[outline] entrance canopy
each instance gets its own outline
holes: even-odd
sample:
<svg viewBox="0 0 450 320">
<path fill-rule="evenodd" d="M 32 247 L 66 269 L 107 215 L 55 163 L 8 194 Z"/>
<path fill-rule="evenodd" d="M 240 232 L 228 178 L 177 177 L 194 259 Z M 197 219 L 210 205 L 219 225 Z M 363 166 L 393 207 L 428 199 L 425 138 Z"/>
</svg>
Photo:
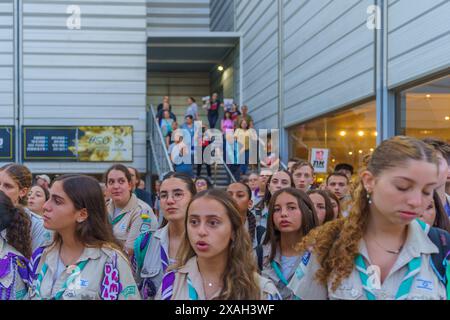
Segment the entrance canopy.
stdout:
<svg viewBox="0 0 450 320">
<path fill-rule="evenodd" d="M 231 32 L 189 32 L 184 35 L 179 32 L 174 33 L 162 32 L 148 34 L 147 49 L 147 71 L 152 72 L 208 72 L 222 63 L 225 57 L 239 44 L 240 34 Z"/>
</svg>

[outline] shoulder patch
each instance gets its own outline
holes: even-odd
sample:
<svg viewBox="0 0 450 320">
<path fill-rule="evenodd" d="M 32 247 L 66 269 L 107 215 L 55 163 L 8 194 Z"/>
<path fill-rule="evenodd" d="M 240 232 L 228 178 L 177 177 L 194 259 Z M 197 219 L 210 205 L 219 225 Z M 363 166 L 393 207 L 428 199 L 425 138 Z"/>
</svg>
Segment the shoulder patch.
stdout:
<svg viewBox="0 0 450 320">
<path fill-rule="evenodd" d="M 309 262 L 311 256 L 311 252 L 307 251 L 303 256 L 302 258 L 302 262 L 306 267 Z"/>
</svg>

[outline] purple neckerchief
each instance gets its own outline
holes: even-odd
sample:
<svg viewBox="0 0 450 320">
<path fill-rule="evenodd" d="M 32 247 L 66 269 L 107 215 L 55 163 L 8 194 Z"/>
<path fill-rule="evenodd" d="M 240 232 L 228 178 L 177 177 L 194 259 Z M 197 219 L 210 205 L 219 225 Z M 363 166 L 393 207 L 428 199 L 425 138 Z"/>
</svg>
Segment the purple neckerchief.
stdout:
<svg viewBox="0 0 450 320">
<path fill-rule="evenodd" d="M 29 262 L 29 279 L 31 284 L 37 277 L 38 276 L 36 272 L 37 272 L 37 268 L 38 266 L 43 253 L 46 247 L 38 247 L 33 253 L 31 258 Z"/>
<path fill-rule="evenodd" d="M 160 245 L 160 253 L 162 265 L 163 271 L 163 273 L 165 273 L 169 265 L 169 260 L 165 251 L 162 245 Z"/>
<path fill-rule="evenodd" d="M 444 209 L 446 212 L 449 218 L 450 216 L 450 204 L 447 200 L 444 207 Z"/>
<path fill-rule="evenodd" d="M 173 293 L 173 287 L 175 280 L 175 272 L 171 271 L 164 276 L 162 280 L 161 295 L 161 300 L 171 300 Z"/>
<path fill-rule="evenodd" d="M 10 252 L 5 258 L 1 259 L 0 260 L 0 278 L 3 278 L 7 276 L 11 271 L 11 261 Z"/>
</svg>

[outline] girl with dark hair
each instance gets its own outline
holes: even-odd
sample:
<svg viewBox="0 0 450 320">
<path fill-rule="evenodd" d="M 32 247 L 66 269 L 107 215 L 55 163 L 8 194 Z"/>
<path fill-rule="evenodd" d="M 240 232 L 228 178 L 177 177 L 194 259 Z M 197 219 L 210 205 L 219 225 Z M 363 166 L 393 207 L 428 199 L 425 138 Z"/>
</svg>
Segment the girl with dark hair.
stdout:
<svg viewBox="0 0 450 320">
<path fill-rule="evenodd" d="M 76 175 L 65 175 L 56 179 L 50 190 L 50 198 L 44 205 L 45 211 L 44 215 L 45 227 L 55 231 L 55 239 L 51 245 L 37 249 L 33 254 L 31 262 L 33 288 L 30 292 L 30 298 L 36 300 L 119 300 L 140 299 L 130 266 L 126 257 L 121 250 L 121 246 L 114 237 L 103 199 L 103 194 L 97 180 L 88 176 Z"/>
<path fill-rule="evenodd" d="M 31 187 L 31 188 L 28 194 L 28 204 L 27 208 L 33 212 L 41 216 L 43 215 L 43 206 L 46 201 L 48 201 L 49 197 L 49 193 L 48 189 L 36 184 Z"/>
<path fill-rule="evenodd" d="M 433 195 L 433 199 L 421 215 L 420 219 L 429 225 L 435 227 L 442 229 L 450 233 L 450 221 L 445 211 L 439 196 L 438 192 L 434 189 Z"/>
<path fill-rule="evenodd" d="M 169 265 L 176 262 L 177 252 L 182 241 L 182 236 L 185 230 L 184 221 L 188 204 L 192 198 L 196 193 L 195 185 L 190 177 L 182 173 L 170 173 L 164 177 L 160 187 L 161 212 L 164 214 L 165 219 L 161 228 L 155 232 L 147 232 L 139 236 L 135 242 L 134 255 L 132 261 L 135 276 L 143 299 L 154 299 L 157 290 L 161 284 L 162 279 Z"/>
<path fill-rule="evenodd" d="M 21 208 L 16 208 L 9 197 L 2 191 L 0 191 L 0 300 L 22 300 L 28 298 L 28 281 L 29 277 L 28 260 L 27 258 L 31 257 L 31 238 L 30 234 L 31 224 L 29 217 Z"/>
<path fill-rule="evenodd" d="M 129 257 L 133 255 L 134 242 L 141 233 L 151 230 L 156 230 L 158 227 L 158 222 L 156 217 L 149 205 L 138 198 L 132 191 L 131 175 L 127 167 L 121 164 L 115 164 L 108 169 L 105 175 L 105 182 L 111 198 L 107 205 L 107 210 L 113 229 L 114 235 L 121 243 Z"/>
<path fill-rule="evenodd" d="M 39 247 L 50 243 L 52 239 L 52 232 L 44 228 L 44 223 L 42 217 L 27 208 L 27 196 L 32 184 L 32 175 L 27 167 L 19 164 L 9 164 L 0 168 L 0 190 L 6 194 L 17 208 L 22 208 L 31 220 L 31 229 L 32 249 L 34 250 Z"/>
<path fill-rule="evenodd" d="M 198 119 L 198 106 L 196 103 L 196 102 L 195 98 L 191 97 L 190 96 L 187 100 L 188 105 L 187 109 L 185 113 L 185 117 L 190 115 L 191 116 L 192 116 L 193 121 L 197 121 Z"/>
<path fill-rule="evenodd" d="M 407 299 L 420 300 L 443 300 L 448 298 L 448 283 L 445 279 L 445 273 L 450 271 L 443 269 L 444 277 L 439 270 L 445 260 L 442 256 L 438 263 L 433 262 L 435 253 L 445 248 L 441 239 L 439 243 L 429 235 L 438 233 L 438 238 L 450 239 L 450 235 L 444 231 L 432 228 L 417 219 L 431 200 L 438 180 L 439 164 L 434 150 L 423 142 L 411 137 L 397 136 L 382 142 L 372 154 L 365 169 L 361 171 L 352 208 L 348 217 L 334 220 L 312 230 L 295 248 L 301 253 L 307 252 L 305 262 L 299 265 L 288 286 L 298 298 L 320 300 L 328 299 L 339 300 L 403 300 Z"/>
<path fill-rule="evenodd" d="M 302 257 L 295 249 L 296 244 L 313 229 L 319 225 L 319 221 L 315 211 L 313 203 L 304 191 L 293 188 L 287 188 L 275 192 L 270 201 L 268 222 L 266 235 L 263 244 L 263 264 L 262 275 L 274 281 L 283 299 L 290 299 L 294 298 L 292 291 L 286 287 L 288 283 L 293 276 L 297 266 L 301 263 Z M 257 260 L 262 260 L 259 256 Z"/>
<path fill-rule="evenodd" d="M 322 190 L 311 190 L 307 192 L 307 194 L 313 203 L 315 208 L 315 209 L 319 222 L 318 224 L 321 225 L 325 223 L 333 220 L 337 218 L 333 209 L 332 203 L 326 191 Z"/>
<path fill-rule="evenodd" d="M 334 215 L 334 219 L 338 219 L 343 217 L 341 212 L 340 203 L 338 197 L 332 192 L 328 190 L 323 190 L 328 196 L 330 200 L 333 210 Z"/>
<path fill-rule="evenodd" d="M 224 115 L 223 121 L 222 119 L 221 122 L 221 130 L 223 134 L 226 134 L 227 130 L 234 130 L 235 128 L 235 123 L 231 118 L 231 113 L 230 111 L 226 111 Z"/>
<path fill-rule="evenodd" d="M 253 207 L 252 194 L 250 187 L 246 184 L 242 182 L 231 183 L 227 188 L 227 192 L 235 201 L 238 206 L 240 212 L 246 228 L 249 232 L 250 238 L 252 241 L 252 247 L 255 248 L 258 244 L 258 240 L 256 236 L 256 218 L 251 211 L 252 207 Z"/>
<path fill-rule="evenodd" d="M 272 194 L 279 190 L 291 187 L 295 187 L 293 180 L 292 175 L 289 171 L 285 170 L 279 170 L 270 176 L 267 181 L 265 189 L 265 193 L 263 199 L 259 203 L 255 205 L 253 209 L 255 215 L 257 219 L 257 225 L 260 229 L 264 228 L 264 232 L 267 227 L 268 207 Z M 261 237 L 259 237 L 258 244 L 262 238 L 263 231 L 259 232 Z"/>
<path fill-rule="evenodd" d="M 257 267 L 252 254 L 251 241 L 236 203 L 225 191 L 211 189 L 199 193 L 190 202 L 184 222 L 186 230 L 178 255 L 176 264 L 170 267 L 169 271 L 164 277 L 157 297 L 166 300 L 267 300 L 280 299 L 279 293 L 271 281 L 260 276 L 257 271 Z"/>
</svg>

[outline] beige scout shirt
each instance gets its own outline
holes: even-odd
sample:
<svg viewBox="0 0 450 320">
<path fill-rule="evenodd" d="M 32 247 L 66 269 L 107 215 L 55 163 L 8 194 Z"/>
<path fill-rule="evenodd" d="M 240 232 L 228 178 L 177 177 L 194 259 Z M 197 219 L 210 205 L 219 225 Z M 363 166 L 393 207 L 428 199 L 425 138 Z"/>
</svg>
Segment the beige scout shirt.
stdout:
<svg viewBox="0 0 450 320">
<path fill-rule="evenodd" d="M 423 231 L 417 221 L 414 221 L 409 224 L 407 238 L 406 242 L 389 274 L 380 286 L 373 286 L 373 291 L 377 300 L 394 300 L 400 285 L 401 284 L 408 269 L 408 264 L 414 257 L 421 257 L 421 262 L 419 273 L 415 275 L 407 298 L 409 300 L 439 300 L 446 299 L 446 290 L 444 285 L 440 281 L 430 265 L 430 254 L 438 252 L 438 248 L 429 239 L 427 234 L 429 230 Z M 349 277 L 343 280 L 341 284 L 334 293 L 331 289 L 331 281 L 329 281 L 328 286 L 324 286 L 318 283 L 314 278 L 319 266 L 318 262 L 313 254 L 310 258 L 300 264 L 290 282 L 288 286 L 298 298 L 308 300 L 323 300 L 327 299 L 336 300 L 366 300 L 367 296 L 363 288 L 359 273 L 355 267 Z M 364 259 L 367 267 L 371 265 L 365 242 L 361 239 L 360 248 L 360 252 Z"/>
<path fill-rule="evenodd" d="M 203 284 L 202 277 L 198 269 L 197 258 L 193 257 L 181 268 L 177 272 L 175 276 L 175 281 L 173 287 L 173 292 L 171 300 L 189 300 L 187 278 L 189 278 L 198 295 L 198 300 L 206 300 Z M 272 281 L 262 277 L 258 274 L 254 275 L 258 277 L 261 294 L 261 300 L 281 300 L 279 293 Z M 160 288 L 155 299 L 160 301 L 161 297 L 161 288 Z M 211 298 L 213 299 L 217 297 L 220 293 L 219 291 Z"/>
<path fill-rule="evenodd" d="M 114 236 L 121 242 L 125 249 L 133 249 L 134 243 L 139 234 L 148 231 L 155 231 L 158 227 L 158 221 L 152 209 L 144 202 L 137 198 L 135 194 L 132 194 L 130 199 L 126 206 L 119 213 L 116 217 L 113 216 L 115 209 L 114 203 L 110 200 L 108 203 L 107 208 L 111 221 L 115 218 L 123 214 L 125 215 L 120 220 L 113 224 L 113 228 Z"/>
<path fill-rule="evenodd" d="M 276 285 L 277 289 L 280 293 L 283 300 L 290 300 L 295 298 L 292 292 L 280 278 L 277 273 L 272 266 L 269 260 L 271 249 L 270 243 L 263 246 L 263 269 L 261 273 L 263 277 L 271 280 Z M 286 280 L 289 282 L 292 278 L 300 262 L 301 262 L 302 256 L 298 256 L 293 267 L 290 271 Z M 282 273 L 281 254 L 278 249 L 274 257 L 274 262 Z"/>
<path fill-rule="evenodd" d="M 9 272 L 3 276 L 0 280 L 0 288 L 3 290 L 0 290 L 0 300 L 6 300 L 6 290 L 11 289 L 12 296 L 8 300 L 22 300 L 28 298 L 27 286 L 19 275 L 18 272 L 18 267 L 17 263 L 23 263 L 16 260 L 9 266 Z M 8 260 L 8 254 L 11 253 L 18 256 L 23 257 L 21 253 L 20 253 L 7 243 L 5 239 L 0 234 L 0 260 L 6 259 L 4 261 L 5 264 Z M 21 266 L 26 269 L 26 264 Z"/>
<path fill-rule="evenodd" d="M 85 266 L 72 282 L 67 283 L 67 288 L 60 299 L 64 300 L 140 300 L 140 295 L 133 276 L 132 271 L 127 259 L 118 251 L 111 248 L 104 247 L 102 248 L 85 248 L 77 263 L 88 260 Z M 62 263 L 59 257 L 60 245 L 53 245 L 46 248 L 43 253 L 36 270 L 36 275 L 43 275 L 40 285 L 40 290 L 37 289 L 38 285 L 38 279 L 34 280 L 29 292 L 30 300 L 52 299 L 56 296 L 57 292 L 61 290 L 67 281 L 71 271 L 65 268 L 60 275 L 55 274 L 57 271 L 57 266 Z M 48 267 L 47 271 L 44 276 L 42 270 L 45 263 Z M 116 286 L 117 282 L 121 284 Z"/>
</svg>

